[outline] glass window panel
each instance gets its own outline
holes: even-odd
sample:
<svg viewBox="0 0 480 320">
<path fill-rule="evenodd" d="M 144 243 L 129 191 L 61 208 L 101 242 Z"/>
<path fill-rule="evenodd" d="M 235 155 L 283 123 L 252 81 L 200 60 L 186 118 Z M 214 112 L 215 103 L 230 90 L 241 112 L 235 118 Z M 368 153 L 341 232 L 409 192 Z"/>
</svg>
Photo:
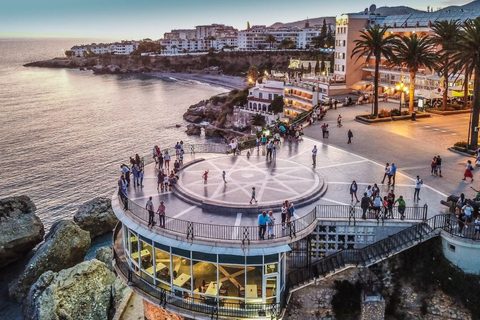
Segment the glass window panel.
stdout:
<svg viewBox="0 0 480 320">
<path fill-rule="evenodd" d="M 152 246 L 147 243 L 140 241 L 140 252 L 137 252 L 136 255 L 139 259 L 141 268 L 142 269 L 142 273 L 146 273 L 153 266 L 153 250 Z M 150 273 L 150 277 L 153 278 L 153 273 Z M 133 255 L 132 253 L 132 259 L 133 257 L 134 253 Z"/>
<path fill-rule="evenodd" d="M 217 262 L 217 258 L 216 254 L 211 254 L 199 252 L 192 252 L 192 259 L 205 261 L 216 262 Z"/>
<path fill-rule="evenodd" d="M 170 256 L 169 253 L 159 249 L 155 248 L 155 272 L 156 278 L 166 283 L 171 284 Z M 153 266 L 151 271 L 153 272 Z"/>
<path fill-rule="evenodd" d="M 186 289 L 191 290 L 191 283 L 192 285 L 191 276 L 191 260 L 187 258 L 173 255 L 172 262 L 173 268 L 172 275 L 173 281 L 173 286 Z"/>
<path fill-rule="evenodd" d="M 245 266 L 240 266 L 221 264 L 223 265 L 219 265 L 219 282 L 221 285 L 219 292 L 220 296 L 226 296 L 230 297 L 241 298 L 244 296 L 245 280 Z M 243 290 L 243 295 L 241 294 Z"/>
<path fill-rule="evenodd" d="M 276 297 L 277 293 L 277 276 L 272 276 L 274 277 L 267 277 L 265 282 L 266 288 L 266 298 Z"/>
<path fill-rule="evenodd" d="M 245 256 L 226 255 L 219 255 L 219 263 L 228 263 L 245 265 Z"/>
<path fill-rule="evenodd" d="M 200 296 L 207 295 L 218 295 L 218 291 L 217 274 L 217 265 L 209 262 L 193 260 L 193 281 L 195 290 Z"/>
<path fill-rule="evenodd" d="M 271 263 L 278 262 L 278 254 L 274 254 L 272 255 L 268 255 L 264 257 L 265 264 L 267 263 Z"/>
<path fill-rule="evenodd" d="M 263 266 L 254 266 L 256 267 L 247 266 L 247 283 L 245 289 L 245 294 L 246 300 L 250 300 L 252 302 L 261 302 L 262 296 L 262 272 Z"/>
<path fill-rule="evenodd" d="M 263 256 L 247 256 L 247 263 L 248 265 L 253 264 L 263 264 Z"/>
<path fill-rule="evenodd" d="M 174 254 L 188 258 L 190 258 L 190 251 L 177 248 L 173 247 L 172 248 L 172 253 Z"/>
<path fill-rule="evenodd" d="M 265 274 L 270 274 L 279 272 L 278 271 L 278 263 L 273 263 L 275 264 L 266 264 L 265 267 Z"/>
<path fill-rule="evenodd" d="M 131 252 L 132 254 L 136 252 L 138 252 L 138 239 L 135 233 L 134 233 L 130 231 L 128 240 L 130 245 Z"/>
</svg>

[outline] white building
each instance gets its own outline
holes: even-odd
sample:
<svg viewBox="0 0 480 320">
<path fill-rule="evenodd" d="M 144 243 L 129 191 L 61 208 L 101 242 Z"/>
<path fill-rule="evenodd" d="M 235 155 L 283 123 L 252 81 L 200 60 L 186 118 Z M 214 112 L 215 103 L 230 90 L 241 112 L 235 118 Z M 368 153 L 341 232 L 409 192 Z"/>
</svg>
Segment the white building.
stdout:
<svg viewBox="0 0 480 320">
<path fill-rule="evenodd" d="M 272 101 L 279 96 L 283 96 L 284 87 L 284 83 L 280 81 L 268 80 L 264 80 L 264 83 L 257 83 L 256 86 L 249 89 L 249 94 L 247 100 L 248 100 L 247 104 L 246 109 L 255 113 L 270 113 L 271 111 L 269 107 Z"/>
<path fill-rule="evenodd" d="M 73 46 L 70 50 L 74 52 L 74 56 L 79 57 L 83 57 L 89 53 L 94 54 L 102 54 L 111 53 L 119 55 L 128 55 L 135 51 L 138 46 L 139 42 L 131 41 L 124 41 L 120 42 L 103 44 L 103 43 L 98 44 L 94 43 L 87 45 Z"/>
</svg>

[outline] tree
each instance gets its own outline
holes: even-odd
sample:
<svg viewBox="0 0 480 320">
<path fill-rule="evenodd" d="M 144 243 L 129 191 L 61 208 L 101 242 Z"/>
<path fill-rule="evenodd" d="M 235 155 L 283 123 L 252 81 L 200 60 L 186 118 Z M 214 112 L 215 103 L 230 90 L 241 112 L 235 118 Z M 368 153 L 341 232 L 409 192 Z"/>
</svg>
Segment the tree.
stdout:
<svg viewBox="0 0 480 320">
<path fill-rule="evenodd" d="M 320 72 L 320 65 L 319 60 L 317 55 L 316 60 L 316 62 L 314 72 L 315 70 L 315 75 L 318 75 Z"/>
<path fill-rule="evenodd" d="M 270 105 L 270 110 L 275 113 L 283 113 L 284 105 L 284 99 L 282 95 L 280 95 L 273 99 L 273 100 Z"/>
<path fill-rule="evenodd" d="M 470 148 L 475 149 L 478 147 L 478 132 L 475 132 L 475 128 L 479 126 L 480 100 L 480 17 L 475 18 L 477 19 L 465 21 L 462 25 L 463 31 L 459 33 L 457 43 L 456 43 L 458 51 L 451 56 L 452 63 L 457 66 L 456 70 L 463 69 L 466 74 L 474 76 L 474 86 L 472 110 L 472 118 L 470 130 Z M 468 77 L 466 77 L 464 82 L 468 84 Z"/>
<path fill-rule="evenodd" d="M 294 42 L 292 40 L 288 39 L 283 39 L 280 43 L 279 47 L 281 48 L 288 49 L 293 49 L 295 46 Z"/>
<path fill-rule="evenodd" d="M 65 52 L 65 56 L 69 58 L 74 56 L 75 55 L 74 51 L 68 50 L 66 51 Z"/>
<path fill-rule="evenodd" d="M 255 83 L 257 79 L 259 74 L 258 69 L 256 66 L 253 65 L 249 67 L 248 72 L 248 79 L 250 83 Z"/>
<path fill-rule="evenodd" d="M 274 35 L 270 34 L 268 34 L 265 41 L 269 43 L 270 45 L 270 50 L 272 50 L 273 45 L 276 41 L 276 39 Z"/>
<path fill-rule="evenodd" d="M 457 45 L 456 43 L 460 29 L 460 25 L 458 20 L 444 20 L 440 21 L 436 21 L 431 28 L 434 33 L 432 35 L 430 39 L 433 44 L 442 48 L 438 53 L 439 58 L 442 62 L 440 67 L 438 69 L 439 74 L 444 77 L 443 88 L 443 108 L 445 109 L 447 105 L 448 91 L 448 82 L 451 71 L 450 61 L 452 54 L 456 51 Z"/>
<path fill-rule="evenodd" d="M 378 89 L 380 61 L 382 57 L 386 58 L 388 60 L 395 61 L 395 58 L 393 54 L 392 47 L 395 42 L 395 37 L 392 35 L 387 35 L 388 27 L 380 27 L 380 25 L 369 26 L 366 30 L 361 31 L 358 39 L 354 40 L 355 46 L 352 52 L 351 57 L 357 56 L 356 62 L 362 57 L 366 56 L 367 62 L 373 57 L 375 60 L 374 83 L 374 102 L 373 115 L 375 118 L 378 114 Z"/>
<path fill-rule="evenodd" d="M 312 73 L 312 67 L 310 62 L 309 62 L 307 70 L 307 73 L 310 74 Z"/>
<path fill-rule="evenodd" d="M 261 126 L 265 125 L 265 117 L 262 115 L 258 113 L 254 114 L 253 114 L 250 119 L 252 125 L 257 126 Z"/>
<path fill-rule="evenodd" d="M 433 70 L 437 68 L 437 58 L 428 36 L 418 36 L 416 33 L 409 36 L 395 36 L 400 40 L 395 42 L 394 48 L 394 52 L 397 59 L 396 64 L 407 69 L 410 75 L 409 98 L 409 112 L 412 113 L 414 108 L 415 79 L 419 68 L 424 67 Z"/>
</svg>

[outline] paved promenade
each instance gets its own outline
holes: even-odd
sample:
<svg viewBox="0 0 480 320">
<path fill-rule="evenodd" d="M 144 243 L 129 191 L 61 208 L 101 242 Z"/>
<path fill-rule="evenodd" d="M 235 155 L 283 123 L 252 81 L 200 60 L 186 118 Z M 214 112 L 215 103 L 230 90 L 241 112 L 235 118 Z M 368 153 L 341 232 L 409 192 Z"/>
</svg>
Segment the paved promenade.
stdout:
<svg viewBox="0 0 480 320">
<path fill-rule="evenodd" d="M 311 211 L 318 204 L 331 205 L 335 204 L 346 205 L 351 204 L 349 189 L 352 180 L 356 180 L 359 186 L 359 199 L 368 185 L 378 184 L 383 198 L 391 188 L 386 184 L 381 184 L 384 164 L 358 154 L 345 148 L 344 150 L 328 143 L 341 140 L 336 139 L 321 141 L 305 137 L 301 140 L 283 141 L 278 145 L 276 157 L 271 160 L 266 158 L 266 151 L 263 147 L 252 149 L 250 158 L 246 156 L 247 149 L 238 156 L 214 154 L 186 154 L 183 162 L 204 159 L 180 171 L 179 184 L 188 197 L 201 201 L 210 200 L 222 205 L 243 206 L 255 208 L 257 204 L 250 205 L 251 187 L 255 185 L 258 205 L 279 207 L 284 200 L 295 201 L 310 195 L 313 191 L 322 189 L 322 185 L 329 187 L 319 200 L 296 209 L 295 216 L 299 218 Z M 129 198 L 144 208 L 147 198 L 152 195 L 155 209 L 161 200 L 166 201 L 166 215 L 178 219 L 222 225 L 256 225 L 258 211 L 253 210 L 249 213 L 226 213 L 221 210 L 214 212 L 203 211 L 200 206 L 178 198 L 170 190 L 157 192 L 157 179 L 153 164 L 146 167 L 144 188 L 129 186 Z M 446 212 L 446 208 L 440 204 L 440 200 L 446 199 L 446 195 L 429 184 L 424 184 L 420 193 L 421 200 L 417 203 L 413 201 L 414 185 L 413 176 L 398 171 L 394 190 L 396 197 L 403 195 L 408 206 L 429 204 L 428 216 Z M 317 165 L 313 168 L 312 163 L 311 151 L 314 145 L 318 147 Z M 316 135 L 320 128 L 316 124 L 305 131 L 310 135 Z M 209 171 L 208 182 L 204 184 L 202 175 L 205 170 Z M 225 171 L 227 184 L 223 182 L 221 171 Z M 280 213 L 276 211 L 277 224 L 280 222 Z M 335 130 L 331 129 L 331 137 L 335 135 Z M 346 132 L 345 128 L 337 128 Z M 328 115 L 332 118 L 333 111 Z"/>
</svg>

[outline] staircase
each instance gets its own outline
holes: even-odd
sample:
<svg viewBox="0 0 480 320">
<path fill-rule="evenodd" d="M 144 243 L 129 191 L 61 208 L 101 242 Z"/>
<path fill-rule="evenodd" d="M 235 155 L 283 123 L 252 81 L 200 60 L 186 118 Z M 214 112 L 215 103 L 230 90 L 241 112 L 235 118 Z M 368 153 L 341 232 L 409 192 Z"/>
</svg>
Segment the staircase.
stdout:
<svg viewBox="0 0 480 320">
<path fill-rule="evenodd" d="M 287 286 L 291 292 L 310 284 L 317 278 L 329 276 L 348 268 L 361 266 L 366 267 L 373 265 L 399 253 L 439 235 L 441 230 L 450 230 L 451 226 L 451 218 L 447 215 L 438 215 L 425 221 L 419 223 L 381 240 L 360 249 L 346 249 L 327 256 L 320 260 L 313 262 L 310 266 L 292 271 L 287 276 Z"/>
</svg>

